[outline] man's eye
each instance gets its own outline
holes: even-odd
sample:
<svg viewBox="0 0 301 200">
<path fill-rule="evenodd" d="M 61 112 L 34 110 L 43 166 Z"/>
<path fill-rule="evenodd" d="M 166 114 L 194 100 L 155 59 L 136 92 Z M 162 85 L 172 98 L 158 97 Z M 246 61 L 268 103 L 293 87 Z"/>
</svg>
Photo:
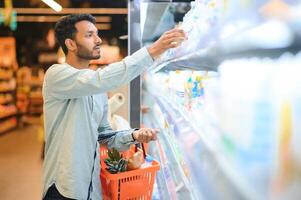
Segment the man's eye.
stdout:
<svg viewBox="0 0 301 200">
<path fill-rule="evenodd" d="M 90 37 L 93 36 L 91 35 L 93 34 L 89 34 L 85 36 Z"/>
</svg>

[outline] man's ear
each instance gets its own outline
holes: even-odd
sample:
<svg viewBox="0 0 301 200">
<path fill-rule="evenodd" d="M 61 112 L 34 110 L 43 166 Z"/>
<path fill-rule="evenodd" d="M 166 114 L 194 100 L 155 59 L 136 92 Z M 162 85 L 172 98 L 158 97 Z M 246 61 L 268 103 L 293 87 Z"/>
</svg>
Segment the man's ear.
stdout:
<svg viewBox="0 0 301 200">
<path fill-rule="evenodd" d="M 68 49 L 68 51 L 75 51 L 77 47 L 76 43 L 71 39 L 70 40 L 69 38 L 65 40 L 65 44 Z"/>
</svg>

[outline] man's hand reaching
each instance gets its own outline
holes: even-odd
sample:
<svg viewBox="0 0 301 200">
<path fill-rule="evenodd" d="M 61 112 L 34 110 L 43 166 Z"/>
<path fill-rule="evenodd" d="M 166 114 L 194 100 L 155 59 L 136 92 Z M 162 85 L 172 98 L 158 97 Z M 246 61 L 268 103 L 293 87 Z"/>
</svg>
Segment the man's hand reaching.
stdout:
<svg viewBox="0 0 301 200">
<path fill-rule="evenodd" d="M 157 135 L 159 131 L 158 129 L 144 128 L 142 128 L 133 132 L 133 138 L 137 141 L 141 143 L 147 143 L 153 140 L 156 140 L 157 139 Z"/>
<path fill-rule="evenodd" d="M 174 28 L 162 34 L 160 38 L 151 45 L 148 48 L 149 53 L 151 56 L 151 57 L 155 59 L 156 58 L 167 50 L 167 49 L 172 48 L 178 47 L 186 38 L 186 36 L 183 30 L 176 28 Z"/>
</svg>

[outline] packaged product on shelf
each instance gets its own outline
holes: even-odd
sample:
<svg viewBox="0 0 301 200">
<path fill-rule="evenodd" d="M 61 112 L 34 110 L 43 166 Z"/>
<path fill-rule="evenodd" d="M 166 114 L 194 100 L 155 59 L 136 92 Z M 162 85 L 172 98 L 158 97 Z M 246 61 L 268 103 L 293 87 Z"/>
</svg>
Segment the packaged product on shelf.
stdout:
<svg viewBox="0 0 301 200">
<path fill-rule="evenodd" d="M 301 51 L 296 57 L 297 59 L 295 65 L 296 72 L 294 74 L 294 78 L 295 82 L 293 90 L 292 101 L 292 117 L 293 121 L 292 122 L 294 126 L 293 127 L 292 146 L 293 156 L 295 160 L 298 170 L 301 170 L 301 149 L 299 145 L 298 141 L 301 141 L 301 124 L 299 123 L 301 119 L 301 103 L 300 105 L 301 99 L 301 82 L 299 76 L 298 76 L 301 72 L 300 68 L 301 60 Z"/>
<path fill-rule="evenodd" d="M 192 105 L 193 99 L 192 90 L 193 86 L 192 79 L 190 76 L 187 81 L 182 83 L 183 84 L 184 84 L 185 91 L 184 94 L 184 105 L 190 112 Z"/>
<path fill-rule="evenodd" d="M 14 105 L 7 105 L 3 106 L 5 105 L 0 105 L 0 118 L 2 118 L 16 114 L 17 110 L 16 111 L 16 106 Z"/>
<path fill-rule="evenodd" d="M 0 80 L 8 80 L 13 77 L 13 70 L 9 69 L 1 69 L 0 67 Z"/>
<path fill-rule="evenodd" d="M 275 83 L 275 87 L 277 90 L 279 113 L 280 117 L 279 122 L 277 145 L 277 155 L 275 161 L 274 174 L 271 189 L 271 194 L 272 198 L 280 196 L 284 198 L 296 199 L 300 196 L 300 192 L 299 188 L 301 184 L 301 175 L 300 177 L 301 168 L 300 149 L 299 144 L 301 132 L 300 125 L 300 114 L 301 109 L 300 105 L 301 93 L 300 94 L 301 83 L 299 78 L 301 61 L 299 53 L 296 57 L 289 54 L 284 55 L 280 58 Z"/>
<path fill-rule="evenodd" d="M 16 83 L 15 79 L 11 79 L 6 81 L 1 81 L 0 84 L 0 92 L 12 91 L 13 90 L 16 88 Z"/>
<path fill-rule="evenodd" d="M 15 117 L 11 118 L 10 118 L 0 122 L 1 123 L 0 130 L 0 134 L 5 132 L 11 129 L 16 127 L 17 123 L 17 121 Z"/>
<path fill-rule="evenodd" d="M 14 69 L 17 67 L 16 62 L 16 42 L 14 37 L 0 37 L 0 53 L 1 57 L 0 61 L 0 65 L 6 68 Z"/>
<path fill-rule="evenodd" d="M 2 104 L 9 103 L 13 101 L 13 98 L 12 94 L 7 94 L 3 93 L 5 94 L 0 94 L 0 104 Z"/>
<path fill-rule="evenodd" d="M 176 102 L 182 105 L 184 105 L 184 98 L 185 90 L 184 86 L 185 74 L 183 72 L 179 71 L 174 71 L 176 72 L 170 72 L 170 82 L 169 80 L 170 87 Z"/>
</svg>

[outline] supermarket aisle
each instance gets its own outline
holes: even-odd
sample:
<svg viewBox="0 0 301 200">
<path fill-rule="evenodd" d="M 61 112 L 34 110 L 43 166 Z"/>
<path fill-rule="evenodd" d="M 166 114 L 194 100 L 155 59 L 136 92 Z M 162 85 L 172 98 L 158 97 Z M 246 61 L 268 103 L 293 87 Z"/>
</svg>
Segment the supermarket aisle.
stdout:
<svg viewBox="0 0 301 200">
<path fill-rule="evenodd" d="M 37 127 L 33 126 L 27 126 L 21 129 L 17 129 L 0 137 L 0 195 L 1 199 L 6 200 L 30 200 L 41 199 L 41 179 L 42 161 L 40 157 L 41 153 L 42 144 L 37 140 Z"/>
</svg>

